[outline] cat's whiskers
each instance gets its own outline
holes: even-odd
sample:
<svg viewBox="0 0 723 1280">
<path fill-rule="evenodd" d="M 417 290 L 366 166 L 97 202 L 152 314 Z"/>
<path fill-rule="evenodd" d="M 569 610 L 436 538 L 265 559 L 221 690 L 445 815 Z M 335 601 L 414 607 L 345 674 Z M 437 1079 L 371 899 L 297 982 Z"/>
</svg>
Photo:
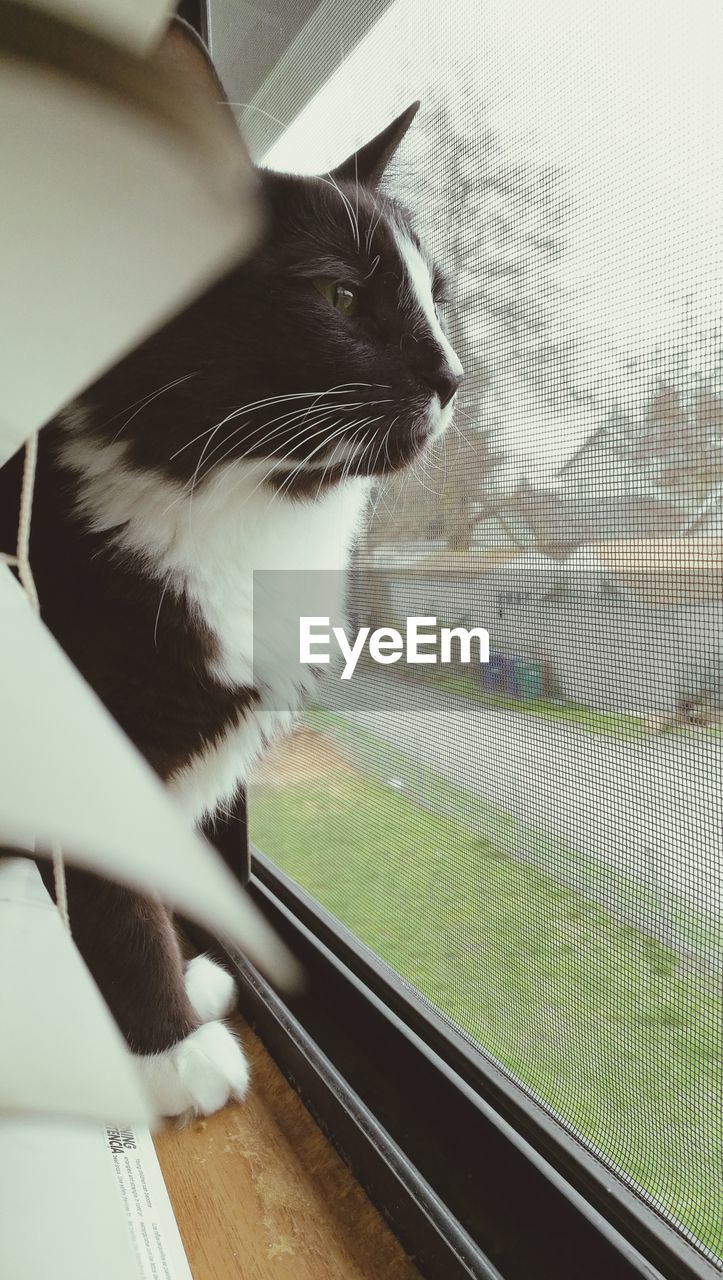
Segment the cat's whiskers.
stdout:
<svg viewBox="0 0 723 1280">
<path fill-rule="evenodd" d="M 458 418 L 462 411 L 455 407 L 454 413 L 449 426 L 453 426 L 457 434 L 466 444 L 470 445 L 472 437 L 463 429 L 459 423 Z M 462 414 L 462 416 L 467 418 L 472 421 L 471 415 Z M 474 433 L 475 428 L 472 428 Z"/>
<path fill-rule="evenodd" d="M 171 460 L 190 445 L 204 436 L 209 436 L 205 443 L 191 479 L 185 483 L 181 491 L 169 505 L 165 514 L 185 496 L 189 494 L 188 524 L 191 533 L 193 496 L 203 477 L 200 473 L 205 453 L 214 435 L 221 427 L 244 411 L 269 407 L 273 403 L 280 403 L 285 401 L 313 396 L 314 400 L 312 406 L 305 406 L 301 409 L 297 408 L 272 421 L 279 421 L 284 418 L 290 417 L 292 421 L 280 430 L 286 430 L 300 414 L 307 419 L 317 401 L 329 394 L 349 394 L 352 388 L 361 387 L 388 389 L 387 384 L 370 383 L 358 381 L 349 383 L 339 384 L 320 392 L 289 394 L 277 397 L 267 397 L 262 401 L 252 402 L 235 410 L 208 430 L 199 434 L 194 441 L 188 442 L 172 455 Z M 216 448 L 222 447 L 247 424 L 243 423 Z M 270 424 L 265 423 L 255 430 L 255 434 L 265 431 Z M 233 447 L 212 465 L 217 466 L 233 449 Z M 327 414 L 335 411 L 334 406 L 321 410 Z M 351 402 L 346 408 L 359 405 L 365 402 Z M 319 410 L 314 410 L 314 415 L 318 414 Z"/>
<path fill-rule="evenodd" d="M 271 459 L 267 456 L 249 459 L 245 461 L 245 471 L 246 479 L 255 470 L 264 472 L 259 483 L 254 489 L 252 493 L 267 479 L 270 472 L 269 466 Z M 215 483 L 203 492 L 204 500 L 213 499 L 218 488 L 224 479 L 225 471 L 221 466 L 227 455 L 214 463 L 214 470 L 218 472 Z M 188 495 L 187 483 L 166 510 L 170 509 Z M 298 431 L 291 437 L 291 441 L 295 441 L 301 438 L 307 430 L 306 426 L 302 431 Z M 333 409 L 317 410 L 318 415 L 328 416 L 333 413 Z M 208 477 L 204 476 L 198 480 L 196 488 L 201 489 Z M 330 430 L 330 425 L 326 423 L 315 435 Z M 193 507 L 193 503 L 190 499 L 188 513 L 190 523 Z M 241 461 L 246 456 L 242 453 L 234 461 Z M 279 430 L 289 430 L 287 426 Z M 231 448 L 228 453 L 234 452 Z M 251 453 L 248 449 L 247 455 Z"/>
<path fill-rule="evenodd" d="M 244 502 L 248 503 L 255 494 L 273 473 L 269 467 L 269 458 L 263 457 L 244 462 L 244 468 L 243 473 L 234 489 L 239 488 L 244 481 L 248 481 L 255 471 L 261 471 L 261 476 L 249 493 L 244 494 Z M 215 477 L 215 481 L 203 493 L 202 502 L 215 504 L 215 495 L 218 491 L 220 485 L 229 477 L 229 467 L 221 468 L 217 462 L 215 469 L 219 473 Z M 195 509 L 193 493 L 189 496 L 187 512 L 188 532 L 189 538 L 193 539 L 193 513 Z M 182 490 L 166 509 L 166 514 L 187 494 Z M 328 433 L 330 424 L 326 424 L 320 432 Z M 339 430 L 347 429 L 345 424 Z M 293 447 L 288 454 L 293 453 Z"/>
<path fill-rule="evenodd" d="M 374 474 L 376 467 L 378 461 L 383 449 L 385 440 L 387 439 L 389 429 L 387 429 L 387 433 L 380 439 L 373 457 L 369 468 L 370 474 Z"/>
<path fill-rule="evenodd" d="M 401 415 L 397 415 L 392 422 L 385 438 L 385 454 L 388 465 L 391 466 L 391 458 L 390 460 L 388 445 L 391 432 L 398 421 Z"/>
<path fill-rule="evenodd" d="M 333 187 L 337 192 L 344 203 L 355 239 L 357 250 L 361 252 L 360 235 L 358 220 L 355 216 L 351 203 L 334 178 L 330 170 L 324 175 L 319 175 L 318 180 Z"/>
<path fill-rule="evenodd" d="M 340 411 L 339 405 L 316 407 L 312 405 L 303 409 L 298 407 L 261 424 L 250 433 L 247 444 L 263 435 L 265 440 L 270 440 L 293 427 L 297 421 L 308 421 L 310 414 L 313 421 L 321 414 L 332 414 Z M 220 464 L 235 449 L 231 442 L 249 425 L 247 419 L 222 439 L 208 454 L 206 460 L 206 475 L 212 467 Z M 221 449 L 225 449 L 224 453 L 213 462 L 213 456 Z M 247 447 L 239 456 L 243 456 L 251 452 Z M 281 424 L 273 431 L 267 430 L 275 424 Z M 198 481 L 202 480 L 204 476 L 197 476 Z"/>
<path fill-rule="evenodd" d="M 426 450 L 422 453 L 418 453 L 412 460 L 411 468 L 418 483 L 422 489 L 436 499 L 441 499 L 441 491 L 429 487 L 424 481 L 418 470 L 418 464 L 422 467 L 427 478 L 432 480 L 426 464 Z"/>
<path fill-rule="evenodd" d="M 292 399 L 297 399 L 306 393 L 299 393 L 295 395 L 287 395 L 268 397 L 263 400 L 238 407 L 229 413 L 224 418 L 213 424 L 182 445 L 169 456 L 169 461 L 173 461 L 183 452 L 197 442 L 207 436 L 213 436 L 219 428 L 246 411 L 252 411 L 257 408 L 270 406 Z"/>
<path fill-rule="evenodd" d="M 386 466 L 388 469 L 391 465 L 391 461 L 389 453 L 389 439 L 398 419 L 399 415 L 393 419 L 389 426 L 384 438 L 384 457 L 386 461 Z"/>
<path fill-rule="evenodd" d="M 306 438 L 313 439 L 324 430 L 328 430 L 338 422 L 330 423 L 322 421 L 338 413 L 338 408 L 321 408 L 316 410 L 312 419 L 305 421 L 303 426 L 298 427 L 284 443 L 299 442 L 307 435 L 309 426 L 321 428 L 313 432 Z M 241 461 L 251 457 L 258 444 L 251 444 L 245 449 L 237 453 L 233 443 L 220 458 L 216 459 L 212 465 L 212 469 L 219 469 L 229 456 L 235 454 L 234 461 Z M 293 417 L 292 420 L 279 427 L 265 438 L 264 444 L 276 437 L 285 435 L 297 425 Z M 264 462 L 273 468 L 276 461 L 276 455 L 266 453 L 256 456 L 259 461 Z M 200 478 L 199 483 L 207 479 L 210 473 L 210 469 Z M 339 423 L 344 419 L 338 419 Z"/>
<path fill-rule="evenodd" d="M 388 515 L 391 514 L 387 499 L 387 495 L 389 490 L 388 481 L 388 476 L 385 474 L 380 477 L 379 485 L 375 497 L 374 505 L 370 520 L 375 519 L 381 502 Z M 387 467 L 391 470 L 391 461 L 389 453 L 389 439 L 392 431 L 398 420 L 398 416 L 391 423 L 384 438 L 384 451 Z"/>
<path fill-rule="evenodd" d="M 469 446 L 471 442 L 460 430 L 456 422 L 452 423 L 457 446 L 456 453 L 453 460 L 455 463 L 461 454 L 463 442 Z M 443 459 L 446 472 L 448 462 L 446 450 L 443 450 Z"/>
<path fill-rule="evenodd" d="M 367 253 L 370 255 L 374 236 L 381 220 L 385 212 L 385 201 L 382 195 L 379 205 L 378 211 L 375 219 L 373 214 L 367 237 Z"/>
<path fill-rule="evenodd" d="M 296 476 L 303 470 L 307 468 L 311 458 L 321 450 L 329 446 L 330 440 L 323 440 L 308 456 L 301 460 L 273 495 L 272 499 L 267 508 L 267 514 L 275 498 L 282 495 L 285 488 L 291 484 Z M 370 419 L 363 419 L 361 423 L 355 424 L 355 428 L 350 439 L 350 443 L 355 443 L 355 439 L 360 430 L 382 420 L 383 415 L 379 415 Z M 356 457 L 352 452 L 344 466 L 340 480 L 340 484 L 344 484 L 348 476 L 348 472 Z M 347 423 L 341 430 L 348 431 Z"/>
<path fill-rule="evenodd" d="M 355 195 L 356 199 L 355 218 L 357 230 L 357 242 L 359 247 L 359 186 L 358 163 L 358 154 L 356 151 L 354 155 L 355 175 Z"/>
<path fill-rule="evenodd" d="M 432 491 L 425 485 L 423 480 L 419 473 L 418 467 L 421 462 L 421 453 L 417 452 L 412 458 L 410 462 L 410 469 L 420 487 L 432 495 Z"/>
<path fill-rule="evenodd" d="M 317 448 L 320 449 L 328 446 L 333 440 L 346 432 L 349 426 L 345 421 L 339 425 L 335 424 L 336 428 L 328 435 L 328 426 L 324 427 L 320 432 L 316 432 L 311 438 L 319 434 L 324 434 L 325 438 Z M 302 458 L 296 463 L 288 474 L 280 489 L 293 481 L 293 479 L 304 466 L 308 459 Z M 286 454 L 275 460 L 277 467 L 291 457 L 294 451 L 292 447 Z M 269 475 L 265 475 L 247 497 L 252 497 L 261 485 L 269 479 Z M 271 499 L 263 514 L 267 515 L 274 500 L 281 490 L 276 489 L 272 495 Z"/>
<path fill-rule="evenodd" d="M 355 455 L 354 451 L 351 451 L 343 464 L 339 483 L 342 487 L 346 483 Z M 360 427 L 356 434 L 358 434 L 362 427 Z"/>
<path fill-rule="evenodd" d="M 236 454 L 237 459 L 248 457 L 262 444 L 266 446 L 273 439 L 286 434 L 295 426 L 299 424 L 291 439 L 298 440 L 302 439 L 308 426 L 317 426 L 326 417 L 343 412 L 353 411 L 372 402 L 356 401 L 346 405 L 320 406 L 314 409 L 297 410 L 292 413 L 272 422 L 288 419 L 270 433 L 267 428 L 273 423 L 265 423 L 251 433 L 243 450 Z M 218 468 L 235 450 L 235 445 L 229 443 L 238 432 L 234 431 L 221 444 L 231 444 L 224 453 L 210 465 Z M 272 461 L 274 454 L 265 454 L 266 461 Z M 254 438 L 263 434 L 263 440 L 254 443 Z M 206 477 L 201 476 L 199 483 Z"/>
<path fill-rule="evenodd" d="M 377 508 L 382 507 L 388 523 L 393 520 L 394 514 L 392 503 L 392 496 L 394 492 L 394 484 L 390 483 L 390 477 L 385 475 L 379 490 L 379 502 L 377 502 Z"/>
<path fill-rule="evenodd" d="M 205 477 L 199 477 L 198 473 L 199 469 L 198 464 L 189 491 L 188 482 L 175 500 L 177 503 L 188 491 L 188 502 L 187 517 L 189 536 L 193 539 L 193 530 L 194 496 L 197 488 Z M 222 457 L 213 464 L 213 469 L 219 469 L 219 482 L 223 475 L 220 470 L 221 464 L 229 453 L 233 453 L 233 446 Z M 249 499 L 268 478 L 268 473 L 263 475 L 258 483 L 247 497 Z M 316 410 L 317 415 L 328 416 L 335 411 L 330 408 Z M 305 425 L 292 439 L 300 439 L 308 432 Z M 329 424 L 327 423 L 317 432 L 313 433 L 312 438 L 329 430 Z M 267 457 L 258 460 L 261 469 L 270 461 Z M 278 430 L 283 431 L 288 430 L 288 425 Z M 218 481 L 215 487 L 212 494 L 218 486 Z M 168 509 L 174 505 L 173 502 Z"/>
<path fill-rule="evenodd" d="M 455 403 L 455 416 L 461 416 L 468 419 L 473 420 L 471 419 L 477 420 L 475 415 L 474 415 L 467 410 L 463 409 L 459 404 Z"/>
<path fill-rule="evenodd" d="M 355 476 L 358 475 L 359 464 L 364 455 L 368 438 L 370 433 L 366 432 L 358 451 L 351 452 L 347 461 L 343 469 L 340 483 L 343 484 L 349 480 L 352 465 L 356 462 L 355 472 Z M 360 427 L 367 426 L 381 420 L 381 418 L 373 418 L 363 421 Z M 372 438 L 374 433 L 371 433 Z"/>
<path fill-rule="evenodd" d="M 358 453 L 352 455 L 351 462 L 355 471 L 352 477 L 351 472 L 351 466 L 347 467 L 347 471 L 342 480 L 342 485 L 348 480 L 356 480 L 361 470 L 362 463 L 366 456 L 367 446 L 374 441 L 374 431 L 371 433 L 366 433 L 358 449 Z"/>
<path fill-rule="evenodd" d="M 264 407 L 269 407 L 286 401 L 317 397 L 337 392 L 341 395 L 345 390 L 363 386 L 371 388 L 391 389 L 385 384 L 362 382 L 350 382 L 340 384 L 321 392 L 314 391 L 308 392 L 302 391 L 266 397 L 257 401 L 253 401 L 238 407 L 229 413 L 223 421 L 229 421 L 245 412 L 255 411 Z M 171 460 L 175 459 L 178 455 L 198 441 L 215 430 L 219 424 L 215 423 L 182 445 L 170 456 Z"/>
<path fill-rule="evenodd" d="M 168 573 L 165 578 L 163 587 L 160 598 L 155 620 L 154 629 L 154 647 L 157 653 L 158 651 L 158 642 L 157 637 L 160 615 L 163 601 L 170 583 L 170 576 Z"/>
<path fill-rule="evenodd" d="M 338 465 L 339 461 L 346 462 L 355 457 L 355 445 L 353 437 L 351 441 L 347 440 L 344 443 L 348 451 L 345 459 L 340 459 L 335 456 L 335 451 L 332 451 L 329 457 L 323 465 L 315 493 L 315 497 L 317 500 L 323 489 L 327 476 L 334 466 Z M 342 482 L 344 475 L 344 470 L 342 470 Z"/>
<path fill-rule="evenodd" d="M 346 421 L 340 420 L 336 423 L 326 424 L 310 436 L 306 432 L 306 428 L 294 435 L 289 443 L 293 445 L 285 454 L 272 458 L 266 457 L 256 460 L 266 472 L 256 486 L 244 497 L 247 502 L 255 494 L 260 486 L 268 480 L 274 469 L 278 470 L 281 465 L 294 454 L 294 449 L 298 447 L 298 442 L 301 438 L 312 439 L 319 435 L 324 434 L 326 438 L 322 443 L 322 447 L 330 442 L 347 430 L 348 426 Z M 292 473 L 304 464 L 305 459 L 301 459 L 292 469 Z M 246 468 L 245 475 L 247 478 L 249 465 L 253 469 L 253 462 L 244 464 Z M 215 486 L 211 491 L 212 494 L 218 485 L 223 473 L 220 473 Z M 273 464 L 269 470 L 269 463 Z"/>
<path fill-rule="evenodd" d="M 348 455 L 344 462 L 344 467 L 354 461 L 356 455 L 354 446 L 357 434 L 360 428 L 371 423 L 375 423 L 383 419 L 383 415 L 378 415 L 373 417 L 362 419 L 361 423 L 349 423 L 345 421 L 339 429 L 326 439 L 322 440 L 308 455 L 299 460 L 292 473 L 297 474 L 303 470 L 315 471 L 319 464 L 309 467 L 310 461 L 314 456 L 329 446 L 335 438 L 350 437 L 343 442 L 349 449 Z M 339 464 L 339 460 L 334 458 L 333 454 L 324 465 L 325 470 Z M 289 476 L 284 483 L 288 482 Z"/>
<path fill-rule="evenodd" d="M 380 449 L 374 459 L 373 467 L 376 466 L 377 458 L 382 448 L 388 465 L 391 465 L 389 454 L 389 440 L 391 432 L 398 419 L 398 416 L 390 424 L 381 442 Z M 369 516 L 369 524 L 376 517 L 380 501 L 382 497 L 384 489 L 383 478 L 380 478 L 379 485 L 373 499 Z"/>
<path fill-rule="evenodd" d="M 136 410 L 121 426 L 113 437 L 111 443 L 114 443 L 129 424 L 148 404 L 166 392 L 197 375 L 199 371 L 194 371 L 172 380 L 158 388 L 151 393 L 141 398 L 101 423 L 99 427 L 105 427 L 131 408 Z"/>
<path fill-rule="evenodd" d="M 307 424 L 316 425 L 321 419 L 320 415 L 331 415 L 331 413 L 347 413 L 379 404 L 389 404 L 394 402 L 388 397 L 366 401 L 352 401 L 347 404 L 331 404 L 331 406 L 309 407 L 280 415 L 269 422 L 264 422 L 253 431 L 246 441 L 246 447 L 236 456 L 241 458 L 250 456 L 252 450 L 267 444 L 279 435 L 283 435 L 298 422 L 302 425 L 294 438 L 301 436 Z M 219 466 L 234 450 L 234 445 L 230 443 L 247 424 L 242 424 L 241 428 L 237 428 L 228 435 L 209 454 L 206 459 L 207 467 L 206 476 L 212 466 Z M 225 445 L 230 445 L 222 455 L 211 463 L 211 456 Z M 276 422 L 282 423 L 273 431 L 266 430 Z M 205 477 L 199 475 L 196 483 L 200 484 Z M 260 441 L 257 436 L 263 436 Z M 257 443 L 252 443 L 255 438 Z"/>
<path fill-rule="evenodd" d="M 367 454 L 373 448 L 376 433 L 372 432 L 369 437 L 365 436 L 361 444 L 354 469 L 354 476 L 351 478 L 358 478 L 362 472 L 362 467 L 366 462 Z"/>
<path fill-rule="evenodd" d="M 257 401 L 249 401 L 245 404 L 240 404 L 226 415 L 223 421 L 227 422 L 244 413 L 280 404 L 291 399 L 302 399 L 320 396 L 342 388 L 361 387 L 372 387 L 373 383 L 339 383 L 337 388 L 331 387 L 325 392 L 286 392 L 280 396 L 267 396 Z M 218 422 L 214 422 L 182 444 L 170 456 L 171 462 L 198 440 L 202 440 L 204 435 L 209 435 L 218 428 Z"/>
<path fill-rule="evenodd" d="M 380 195 L 379 187 L 375 188 L 374 203 L 365 238 L 365 250 L 368 257 L 370 254 L 370 234 L 373 222 L 379 205 Z"/>
<path fill-rule="evenodd" d="M 375 517 L 380 507 L 389 521 L 393 516 L 393 510 L 390 505 L 389 498 L 392 491 L 388 477 L 383 477 L 380 484 L 375 511 Z"/>
<path fill-rule="evenodd" d="M 361 470 L 362 463 L 364 460 L 369 444 L 373 443 L 374 433 L 372 432 L 369 436 L 365 435 L 360 447 L 360 450 L 356 460 L 353 479 L 358 478 Z"/>
<path fill-rule="evenodd" d="M 288 474 L 283 482 L 275 491 L 266 509 L 267 514 L 277 497 L 282 497 L 284 489 L 290 488 L 298 475 L 305 470 L 307 459 L 299 461 L 295 467 Z M 322 478 L 334 464 L 333 460 L 329 458 L 322 468 Z M 315 452 L 327 447 L 328 441 L 322 441 Z M 343 434 L 346 434 L 346 426 Z"/>
<path fill-rule="evenodd" d="M 262 424 L 253 431 L 246 442 L 247 444 L 256 437 L 263 435 L 263 444 L 283 433 L 298 419 L 302 426 L 311 418 L 317 418 L 319 413 L 329 413 L 350 412 L 359 408 L 392 402 L 391 397 L 372 400 L 356 401 L 317 408 L 313 405 L 292 411 Z M 214 453 L 233 440 L 248 424 L 243 423 L 228 435 L 209 453 L 206 460 L 208 465 Z M 224 454 L 211 465 L 217 465 L 234 450 L 232 445 Z M 266 434 L 269 427 L 276 423 L 285 424 Z M 245 456 L 247 449 L 239 456 Z"/>
<path fill-rule="evenodd" d="M 385 477 L 382 485 L 381 494 L 381 502 L 385 516 L 385 527 L 389 527 L 393 520 L 395 508 L 394 496 L 398 487 L 398 477 L 395 473 L 392 477 Z"/>
<path fill-rule="evenodd" d="M 267 110 L 261 108 L 250 102 L 227 102 L 226 99 L 218 99 L 219 105 L 224 105 L 246 109 L 251 109 L 264 116 L 281 126 L 284 131 L 289 127 L 290 121 L 285 122 Z"/>
</svg>

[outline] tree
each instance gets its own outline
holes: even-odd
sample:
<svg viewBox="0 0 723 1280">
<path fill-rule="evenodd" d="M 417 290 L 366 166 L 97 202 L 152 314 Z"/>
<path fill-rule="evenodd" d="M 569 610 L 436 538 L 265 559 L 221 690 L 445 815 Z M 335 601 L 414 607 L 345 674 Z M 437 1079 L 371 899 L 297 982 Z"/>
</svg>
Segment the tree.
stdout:
<svg viewBox="0 0 723 1280">
<path fill-rule="evenodd" d="M 420 131 L 395 189 L 414 211 L 421 233 L 452 278 L 455 296 L 450 322 L 451 337 L 467 374 L 457 414 L 457 427 L 418 473 L 386 483 L 368 535 L 372 544 L 404 537 L 428 537 L 436 529 L 450 550 L 468 550 L 476 523 L 499 498 L 489 494 L 489 478 L 503 457 L 495 448 L 495 436 L 505 415 L 514 413 L 516 388 L 532 389 L 540 403 L 565 403 L 573 397 L 572 372 L 575 349 L 556 272 L 564 248 L 562 235 L 567 208 L 560 172 L 535 159 L 512 159 L 487 118 L 482 102 L 469 104 L 464 116 L 457 115 L 440 95 L 425 108 L 425 129 Z M 464 68 L 458 68 L 456 79 L 465 82 Z"/>
</svg>

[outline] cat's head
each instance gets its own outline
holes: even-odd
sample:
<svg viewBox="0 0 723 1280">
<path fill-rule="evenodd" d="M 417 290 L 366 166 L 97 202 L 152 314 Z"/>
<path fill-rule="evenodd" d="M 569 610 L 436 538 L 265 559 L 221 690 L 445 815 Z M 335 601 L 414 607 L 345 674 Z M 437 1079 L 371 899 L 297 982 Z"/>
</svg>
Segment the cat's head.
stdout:
<svg viewBox="0 0 723 1280">
<path fill-rule="evenodd" d="M 264 236 L 253 254 L 89 392 L 96 432 L 127 443 L 130 461 L 198 485 L 216 476 L 221 468 L 254 465 L 269 485 L 291 496 L 308 497 L 356 475 L 381 475 L 405 466 L 448 426 L 463 370 L 445 332 L 444 311 L 449 301 L 443 277 L 418 239 L 407 211 L 380 190 L 380 183 L 418 108 L 415 103 L 348 159 L 328 173 L 309 178 L 260 170 L 261 197 L 265 212 Z"/>
</svg>

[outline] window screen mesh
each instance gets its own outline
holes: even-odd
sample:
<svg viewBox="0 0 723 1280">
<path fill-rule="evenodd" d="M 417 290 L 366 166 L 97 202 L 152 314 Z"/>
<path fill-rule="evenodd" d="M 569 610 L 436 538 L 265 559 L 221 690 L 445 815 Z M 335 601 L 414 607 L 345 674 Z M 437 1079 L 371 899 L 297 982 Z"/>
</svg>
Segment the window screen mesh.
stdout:
<svg viewBox="0 0 723 1280">
<path fill-rule="evenodd" d="M 713 1260 L 722 1256 L 721 739 L 723 727 L 723 375 L 721 339 L 723 172 L 722 19 L 714 0 L 577 5 L 567 2 L 397 0 L 359 41 L 344 41 L 344 5 L 328 18 L 326 44 L 339 49 L 339 66 L 265 157 L 272 168 L 326 170 L 419 96 L 424 104 L 387 185 L 414 210 L 419 231 L 456 282 L 451 332 L 467 373 L 456 424 L 434 454 L 377 493 L 353 577 L 353 594 L 379 626 L 415 613 L 490 631 L 490 663 L 430 667 L 412 684 L 397 668 L 366 668 L 348 684 L 328 679 L 291 744 L 268 759 L 252 792 L 252 839 L 581 1141 Z"/>
</svg>

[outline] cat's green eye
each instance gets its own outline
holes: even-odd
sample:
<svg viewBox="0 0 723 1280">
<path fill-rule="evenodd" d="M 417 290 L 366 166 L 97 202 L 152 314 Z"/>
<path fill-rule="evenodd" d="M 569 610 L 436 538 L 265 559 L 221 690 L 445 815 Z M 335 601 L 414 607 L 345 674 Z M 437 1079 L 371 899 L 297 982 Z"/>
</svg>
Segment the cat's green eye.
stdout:
<svg viewBox="0 0 723 1280">
<path fill-rule="evenodd" d="M 347 315 L 353 315 L 358 308 L 359 296 L 358 292 L 354 287 L 343 281 L 329 279 L 322 277 L 318 277 L 313 280 L 314 286 L 335 309 Z"/>
</svg>

